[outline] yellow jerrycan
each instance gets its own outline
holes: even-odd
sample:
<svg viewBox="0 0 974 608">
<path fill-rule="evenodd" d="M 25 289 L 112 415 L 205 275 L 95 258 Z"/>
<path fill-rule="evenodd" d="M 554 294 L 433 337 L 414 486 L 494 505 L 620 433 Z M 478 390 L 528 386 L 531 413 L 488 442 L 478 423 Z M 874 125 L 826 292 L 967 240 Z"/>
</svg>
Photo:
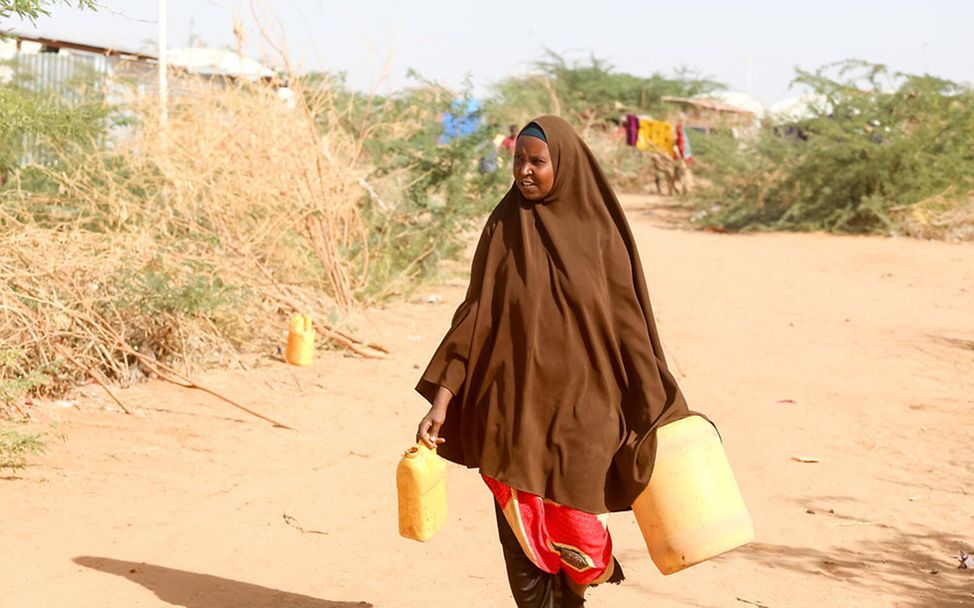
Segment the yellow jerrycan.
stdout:
<svg viewBox="0 0 974 608">
<path fill-rule="evenodd" d="M 285 358 L 287 363 L 300 366 L 311 366 L 313 357 L 315 334 L 310 316 L 297 314 L 292 317 L 290 321 Z"/>
<path fill-rule="evenodd" d="M 396 475 L 398 498 L 399 531 L 401 536 L 423 542 L 431 538 L 444 524 L 446 517 L 446 462 L 434 451 L 421 442 L 407 450 L 398 465 Z"/>
<path fill-rule="evenodd" d="M 754 540 L 753 525 L 717 432 L 710 422 L 700 416 L 691 416 L 658 428 L 657 454 L 654 469 L 648 485 L 631 506 L 653 561 L 664 575 L 671 574 L 746 544 Z"/>
</svg>

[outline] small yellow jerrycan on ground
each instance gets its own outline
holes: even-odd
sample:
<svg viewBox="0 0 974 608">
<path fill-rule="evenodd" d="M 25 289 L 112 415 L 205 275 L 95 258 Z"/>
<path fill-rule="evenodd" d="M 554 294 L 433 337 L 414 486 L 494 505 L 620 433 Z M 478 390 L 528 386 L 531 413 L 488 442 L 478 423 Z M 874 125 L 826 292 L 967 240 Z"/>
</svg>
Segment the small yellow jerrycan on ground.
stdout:
<svg viewBox="0 0 974 608">
<path fill-rule="evenodd" d="M 423 542 L 431 538 L 444 524 L 446 517 L 446 462 L 435 453 L 437 452 L 421 442 L 407 450 L 398 465 L 396 475 L 398 498 L 399 531 L 401 536 Z"/>
<path fill-rule="evenodd" d="M 659 428 L 656 460 L 649 484 L 632 505 L 634 513 L 653 561 L 664 575 L 671 574 L 746 544 L 754 540 L 753 525 L 717 432 L 710 422 L 700 416 L 690 416 Z"/>
<path fill-rule="evenodd" d="M 287 345 L 285 352 L 285 359 L 287 363 L 300 366 L 311 366 L 313 357 L 315 334 L 310 316 L 297 314 L 292 317 L 290 321 Z"/>
</svg>

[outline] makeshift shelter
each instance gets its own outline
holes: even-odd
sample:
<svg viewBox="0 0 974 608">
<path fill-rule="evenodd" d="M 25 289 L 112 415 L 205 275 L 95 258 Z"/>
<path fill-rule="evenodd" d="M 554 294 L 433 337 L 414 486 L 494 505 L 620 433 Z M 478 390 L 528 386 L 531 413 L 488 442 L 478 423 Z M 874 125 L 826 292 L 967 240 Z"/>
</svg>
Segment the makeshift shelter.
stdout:
<svg viewBox="0 0 974 608">
<path fill-rule="evenodd" d="M 808 119 L 822 113 L 830 113 L 830 107 L 827 99 L 821 95 L 802 95 L 782 99 L 769 106 L 767 113 L 768 118 L 777 123 L 793 123 Z"/>
<path fill-rule="evenodd" d="M 274 71 L 266 67 L 257 61 L 230 50 L 199 47 L 170 49 L 167 54 L 167 59 L 170 66 L 184 70 L 189 73 L 197 75 L 233 79 L 242 79 L 253 81 L 273 79 L 276 75 Z"/>
<path fill-rule="evenodd" d="M 481 126 L 480 105 L 479 99 L 456 99 L 451 103 L 450 110 L 445 113 L 442 118 L 443 132 L 440 138 L 440 143 L 446 143 L 454 139 L 467 136 L 473 134 Z"/>
<path fill-rule="evenodd" d="M 687 129 L 706 132 L 717 130 L 729 129 L 735 132 L 755 127 L 757 117 L 754 111 L 749 110 L 711 99 L 688 98 L 665 96 L 662 99 L 668 110 L 667 115 L 668 121 L 677 124 L 683 124 Z"/>
<path fill-rule="evenodd" d="M 9 32 L 0 42 L 0 59 L 6 63 L 0 70 L 0 82 L 8 83 L 17 77 L 19 86 L 36 91 L 52 91 L 71 101 L 76 97 L 76 83 L 80 80 L 89 80 L 97 84 L 122 80 L 141 82 L 151 80 L 156 68 L 156 57 L 145 53 L 106 46 L 46 37 L 38 35 Z"/>
<path fill-rule="evenodd" d="M 753 113 L 756 121 L 762 119 L 766 113 L 766 108 L 764 104 L 754 98 L 750 94 L 740 91 L 725 90 L 721 91 L 716 91 L 703 95 L 696 96 L 696 98 L 705 99 L 721 102 L 733 107 L 749 111 Z"/>
</svg>

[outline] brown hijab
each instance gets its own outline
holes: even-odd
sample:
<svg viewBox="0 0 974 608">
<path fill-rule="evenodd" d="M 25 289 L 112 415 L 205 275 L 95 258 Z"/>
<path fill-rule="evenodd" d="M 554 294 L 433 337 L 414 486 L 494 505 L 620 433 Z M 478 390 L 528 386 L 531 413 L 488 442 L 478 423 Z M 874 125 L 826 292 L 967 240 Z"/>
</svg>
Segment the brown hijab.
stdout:
<svg viewBox="0 0 974 608">
<path fill-rule="evenodd" d="M 438 450 L 442 456 L 514 487 L 587 512 L 625 511 L 648 483 L 654 462 L 657 427 L 689 415 L 685 401 L 664 360 L 636 247 L 624 213 L 591 151 L 565 120 L 549 115 L 533 121 L 544 130 L 555 175 L 551 193 L 541 201 L 526 201 L 514 185 L 488 218 L 474 256 L 468 292 L 416 389 L 431 403 L 440 384 L 455 394 L 439 434 L 447 440 Z"/>
</svg>

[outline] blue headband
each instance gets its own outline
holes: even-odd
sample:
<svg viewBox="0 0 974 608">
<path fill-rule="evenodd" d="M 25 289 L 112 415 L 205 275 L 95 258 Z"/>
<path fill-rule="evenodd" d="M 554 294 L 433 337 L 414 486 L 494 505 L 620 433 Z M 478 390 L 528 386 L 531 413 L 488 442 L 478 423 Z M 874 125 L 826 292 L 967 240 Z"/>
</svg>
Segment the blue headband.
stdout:
<svg viewBox="0 0 974 608">
<path fill-rule="evenodd" d="M 532 122 L 522 129 L 518 135 L 519 139 L 522 136 L 528 136 L 537 138 L 547 143 L 546 137 L 541 127 L 536 123 Z"/>
</svg>

